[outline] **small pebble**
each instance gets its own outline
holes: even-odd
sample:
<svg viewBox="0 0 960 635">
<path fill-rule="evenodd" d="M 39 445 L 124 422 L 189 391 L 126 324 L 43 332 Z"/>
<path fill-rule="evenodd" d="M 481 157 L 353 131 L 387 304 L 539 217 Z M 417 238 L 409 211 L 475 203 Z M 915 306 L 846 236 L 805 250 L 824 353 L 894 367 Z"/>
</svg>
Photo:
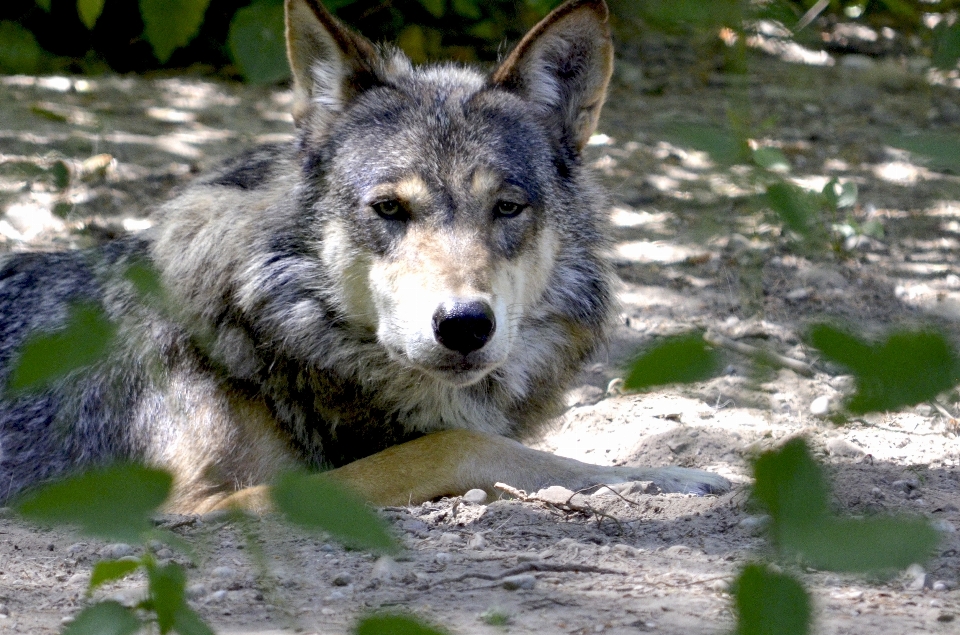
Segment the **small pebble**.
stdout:
<svg viewBox="0 0 960 635">
<path fill-rule="evenodd" d="M 671 554 L 671 555 L 690 554 L 692 550 L 689 546 L 683 545 L 674 545 L 665 549 L 665 553 Z"/>
<path fill-rule="evenodd" d="M 67 554 L 72 557 L 76 557 L 85 551 L 88 543 L 74 543 L 67 548 Z"/>
<path fill-rule="evenodd" d="M 815 416 L 822 417 L 828 415 L 830 412 L 830 400 L 829 396 L 823 395 L 813 400 L 810 405 L 810 413 Z"/>
<path fill-rule="evenodd" d="M 416 519 L 409 519 L 402 522 L 400 525 L 403 531 L 408 533 L 419 534 L 425 533 L 429 530 L 429 526 L 423 521 Z"/>
<path fill-rule="evenodd" d="M 919 480 L 910 478 L 912 479 L 902 479 L 896 480 L 891 484 L 894 488 L 904 492 L 908 493 L 913 490 L 919 488 Z"/>
<path fill-rule="evenodd" d="M 211 572 L 213 576 L 223 579 L 228 579 L 232 578 L 236 576 L 236 571 L 230 567 L 226 566 L 219 566 L 214 568 Z"/>
<path fill-rule="evenodd" d="M 913 409 L 917 414 L 924 417 L 928 417 L 932 415 L 934 411 L 933 407 L 928 404 L 919 404 Z"/>
<path fill-rule="evenodd" d="M 469 539 L 467 543 L 467 548 L 473 550 L 482 550 L 486 548 L 486 541 L 483 533 L 477 533 L 472 535 Z"/>
<path fill-rule="evenodd" d="M 843 439 L 838 438 L 828 441 L 826 445 L 828 452 L 831 456 L 848 457 L 855 457 L 864 455 L 866 451 Z"/>
<path fill-rule="evenodd" d="M 168 548 L 163 548 L 157 549 L 156 553 L 157 559 L 168 559 L 173 557 L 174 555 L 173 551 Z"/>
<path fill-rule="evenodd" d="M 321 614 L 329 616 L 335 614 L 336 612 L 335 610 L 327 607 L 321 609 Z"/>
<path fill-rule="evenodd" d="M 856 381 L 852 375 L 839 375 L 831 378 L 828 383 L 831 387 L 841 392 L 848 392 L 854 388 Z"/>
<path fill-rule="evenodd" d="M 332 584 L 336 586 L 347 586 L 353 582 L 353 577 L 350 573 L 346 572 L 341 572 L 332 579 Z"/>
<path fill-rule="evenodd" d="M 942 580 L 938 580 L 933 583 L 932 588 L 935 591 L 947 591 L 951 588 L 949 584 Z"/>
<path fill-rule="evenodd" d="M 329 543 L 325 543 L 320 546 L 320 551 L 331 553 L 336 551 L 336 547 L 335 547 Z"/>
<path fill-rule="evenodd" d="M 371 579 L 388 580 L 395 579 L 401 577 L 402 572 L 399 564 L 388 556 L 381 556 L 375 563 L 371 572 Z"/>
<path fill-rule="evenodd" d="M 551 504 L 561 506 L 566 504 L 576 495 L 573 491 L 560 486 L 551 486 L 538 491 L 532 496 L 539 500 Z"/>
<path fill-rule="evenodd" d="M 227 590 L 219 590 L 215 591 L 207 596 L 205 602 L 219 602 L 224 600 L 227 596 Z"/>
<path fill-rule="evenodd" d="M 441 534 L 438 540 L 439 545 L 443 546 L 447 546 L 456 545 L 462 543 L 461 538 L 458 534 L 451 532 L 445 532 Z"/>
<path fill-rule="evenodd" d="M 503 578 L 502 583 L 503 588 L 508 590 L 529 589 L 533 589 L 536 583 L 536 579 L 534 575 L 528 574 L 519 574 Z"/>
<path fill-rule="evenodd" d="M 201 597 L 205 595 L 207 591 L 206 587 L 201 583 L 194 583 L 187 586 L 185 590 L 186 596 L 190 599 L 196 599 Z"/>
<path fill-rule="evenodd" d="M 759 515 L 755 516 L 744 517 L 737 525 L 753 535 L 758 535 L 764 531 L 769 524 L 771 520 L 768 515 Z"/>
<path fill-rule="evenodd" d="M 934 520 L 931 524 L 934 529 L 942 533 L 956 533 L 957 531 L 956 527 L 949 520 L 945 519 L 940 519 Z"/>
<path fill-rule="evenodd" d="M 479 489 L 471 489 L 464 494 L 462 498 L 464 502 L 480 505 L 485 503 L 488 496 L 485 490 Z"/>
<path fill-rule="evenodd" d="M 0 616 L 7 617 L 11 616 L 10 615 L 10 611 L 8 606 L 4 604 L 0 603 Z"/>
<path fill-rule="evenodd" d="M 126 556 L 130 556 L 134 554 L 134 550 L 132 546 L 124 543 L 116 543 L 107 546 L 101 551 L 101 555 L 106 559 L 118 559 Z"/>
<path fill-rule="evenodd" d="M 709 584 L 709 588 L 714 591 L 720 593 L 726 593 L 730 592 L 731 584 L 730 580 L 724 579 L 718 579 L 713 581 Z"/>
<path fill-rule="evenodd" d="M 434 557 L 434 561 L 438 564 L 446 566 L 452 561 L 452 557 L 450 553 L 444 552 L 438 552 Z"/>
<path fill-rule="evenodd" d="M 907 567 L 906 574 L 910 579 L 906 586 L 908 590 L 920 591 L 925 588 L 930 588 L 933 582 L 930 575 L 919 565 L 914 564 Z"/>
<path fill-rule="evenodd" d="M 621 554 L 628 557 L 635 557 L 638 553 L 636 548 L 630 545 L 619 543 L 612 546 L 612 550 L 617 553 Z"/>
<path fill-rule="evenodd" d="M 66 583 L 69 585 L 85 584 L 88 582 L 89 576 L 83 573 L 74 573 L 71 577 L 67 579 Z"/>
</svg>

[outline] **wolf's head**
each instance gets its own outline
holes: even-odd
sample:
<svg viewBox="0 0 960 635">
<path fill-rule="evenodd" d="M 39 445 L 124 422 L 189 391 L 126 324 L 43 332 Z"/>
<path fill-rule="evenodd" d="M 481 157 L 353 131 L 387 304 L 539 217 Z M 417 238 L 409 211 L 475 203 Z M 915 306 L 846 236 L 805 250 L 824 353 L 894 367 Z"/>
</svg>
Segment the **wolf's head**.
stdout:
<svg viewBox="0 0 960 635">
<path fill-rule="evenodd" d="M 314 195 L 309 223 L 315 224 L 316 247 L 329 274 L 327 291 L 341 315 L 354 328 L 372 333 L 393 359 L 457 386 L 472 384 L 508 361 L 529 323 L 579 309 L 556 306 L 564 295 L 550 287 L 589 285 L 574 261 L 583 254 L 577 243 L 597 243 L 596 198 L 582 180 L 579 154 L 595 128 L 613 65 L 604 0 L 571 0 L 554 11 L 529 33 L 498 68 L 488 75 L 451 65 L 414 68 L 400 52 L 379 49 L 338 22 L 315 0 L 286 0 L 288 52 L 294 77 L 295 113 L 304 177 Z"/>
</svg>

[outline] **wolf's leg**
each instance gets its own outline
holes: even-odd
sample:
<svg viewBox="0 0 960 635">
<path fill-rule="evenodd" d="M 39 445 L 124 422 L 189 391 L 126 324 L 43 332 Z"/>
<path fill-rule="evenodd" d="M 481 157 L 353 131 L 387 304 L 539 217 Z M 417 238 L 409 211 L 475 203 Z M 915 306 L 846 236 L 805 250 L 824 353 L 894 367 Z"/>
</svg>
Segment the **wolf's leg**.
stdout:
<svg viewBox="0 0 960 635">
<path fill-rule="evenodd" d="M 414 504 L 442 496 L 459 495 L 475 487 L 492 492 L 497 481 L 531 492 L 552 485 L 560 485 L 575 491 L 597 485 L 636 481 L 652 481 L 664 491 L 702 494 L 721 493 L 730 489 L 730 483 L 718 475 L 698 470 L 677 467 L 643 468 L 598 466 L 528 448 L 517 442 L 500 436 L 463 430 L 451 430 L 432 434 L 391 448 L 326 473 L 322 476 L 335 478 L 377 506 Z M 262 486 L 241 490 L 223 501 L 217 508 L 237 506 L 258 511 L 269 509 L 268 490 Z"/>
<path fill-rule="evenodd" d="M 633 481 L 652 481 L 664 491 L 702 494 L 721 493 L 730 489 L 730 483 L 718 475 L 698 470 L 675 467 L 652 468 L 611 467 L 593 465 L 528 448 L 517 442 L 500 436 L 462 430 L 454 430 L 431 434 L 344 466 L 330 473 L 375 504 L 383 505 L 415 503 L 445 495 L 459 495 L 474 487 L 491 491 L 497 481 L 531 492 L 554 484 L 577 490 L 600 484 Z"/>
</svg>

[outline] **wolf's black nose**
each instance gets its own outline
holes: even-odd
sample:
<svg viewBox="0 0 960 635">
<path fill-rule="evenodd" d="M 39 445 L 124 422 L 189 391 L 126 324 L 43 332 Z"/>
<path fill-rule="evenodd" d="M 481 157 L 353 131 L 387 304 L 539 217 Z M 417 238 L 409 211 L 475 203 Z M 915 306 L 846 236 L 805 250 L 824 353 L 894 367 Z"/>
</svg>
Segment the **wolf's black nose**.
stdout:
<svg viewBox="0 0 960 635">
<path fill-rule="evenodd" d="M 492 309 L 486 302 L 475 301 L 473 302 L 462 302 L 446 303 L 440 306 L 433 315 L 433 327 L 436 339 L 446 348 L 457 351 L 465 355 L 483 347 L 495 331 L 495 317 Z"/>
</svg>

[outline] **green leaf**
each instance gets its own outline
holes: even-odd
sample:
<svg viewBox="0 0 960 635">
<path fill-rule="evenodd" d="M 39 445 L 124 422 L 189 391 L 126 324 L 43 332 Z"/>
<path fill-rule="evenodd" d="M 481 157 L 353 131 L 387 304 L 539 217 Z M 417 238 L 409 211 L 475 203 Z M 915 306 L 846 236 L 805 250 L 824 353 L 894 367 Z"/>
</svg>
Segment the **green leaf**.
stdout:
<svg viewBox="0 0 960 635">
<path fill-rule="evenodd" d="M 176 49 L 189 43 L 198 32 L 210 0 L 138 0 L 145 29 L 144 36 L 150 44 L 157 59 L 165 63 Z"/>
<path fill-rule="evenodd" d="M 778 148 L 772 147 L 762 147 L 752 151 L 752 159 L 755 164 L 765 169 L 778 172 L 789 172 L 791 168 L 789 161 L 783 153 Z"/>
<path fill-rule="evenodd" d="M 711 0 L 707 2 L 700 0 L 647 0 L 643 2 L 630 5 L 645 21 L 658 28 L 670 31 L 685 26 L 695 26 L 703 28 L 713 28 L 721 26 L 740 27 L 744 16 L 743 12 L 747 4 L 739 0 Z"/>
<path fill-rule="evenodd" d="M 476 20 L 483 16 L 477 0 L 453 0 L 452 5 L 453 11 L 458 15 L 466 18 Z"/>
<path fill-rule="evenodd" d="M 39 488 L 28 493 L 13 505 L 15 510 L 27 519 L 43 524 L 69 524 L 79 526 L 84 532 L 97 537 L 137 543 L 142 533 L 152 527 L 148 517 L 167 499 L 172 483 L 172 477 L 164 471 L 136 465 L 120 465 L 89 471 Z"/>
<path fill-rule="evenodd" d="M 51 7 L 51 0 L 36 0 L 36 4 L 49 14 Z"/>
<path fill-rule="evenodd" d="M 858 199 L 858 187 L 856 183 L 851 181 L 840 184 L 840 189 L 837 200 L 837 207 L 840 208 L 851 207 L 855 205 Z"/>
<path fill-rule="evenodd" d="M 286 54 L 285 39 L 284 6 L 279 3 L 260 2 L 237 10 L 231 22 L 227 41 L 231 56 L 248 82 L 266 84 L 279 82 L 291 76 Z"/>
<path fill-rule="evenodd" d="M 437 18 L 441 18 L 445 14 L 446 8 L 446 0 L 419 0 L 420 4 L 432 15 Z"/>
<path fill-rule="evenodd" d="M 124 577 L 139 568 L 141 562 L 130 560 L 105 560 L 97 563 L 94 568 L 91 577 L 88 588 L 91 591 L 105 583 L 120 579 Z"/>
<path fill-rule="evenodd" d="M 372 512 L 362 500 L 329 478 L 322 475 L 294 473 L 282 475 L 272 489 L 273 503 L 291 522 L 304 528 L 329 532 L 337 540 L 356 547 L 385 552 L 396 552 L 398 547 L 385 522 Z"/>
<path fill-rule="evenodd" d="M 623 385 L 627 390 L 639 390 L 654 386 L 672 383 L 687 383 L 705 380 L 715 375 L 721 369 L 721 360 L 719 354 L 704 342 L 702 330 L 665 339 L 644 352 L 632 364 Z"/>
<path fill-rule="evenodd" d="M 916 10 L 907 2 L 903 0 L 880 0 L 881 3 L 885 5 L 889 9 L 891 13 L 895 14 L 909 21 L 916 21 L 919 17 Z"/>
<path fill-rule="evenodd" d="M 960 21 L 955 21 L 951 26 L 946 26 L 946 19 L 940 24 L 944 25 L 935 30 L 935 46 L 931 61 L 934 66 L 943 70 L 950 70 L 956 67 L 959 59 L 960 61 Z"/>
<path fill-rule="evenodd" d="M 956 173 L 960 172 L 960 136 L 944 131 L 925 131 L 908 134 L 888 135 L 885 139 L 888 145 L 905 150 L 916 155 L 932 169 Z"/>
<path fill-rule="evenodd" d="M 524 0 L 525 5 L 535 12 L 536 15 L 541 18 L 545 16 L 554 8 L 559 5 L 559 0 Z"/>
<path fill-rule="evenodd" d="M 146 301 L 156 301 L 163 298 L 164 292 L 159 273 L 153 265 L 147 260 L 136 260 L 129 265 L 124 273 L 124 277 L 130 281 L 141 298 Z"/>
<path fill-rule="evenodd" d="M 106 356 L 116 334 L 116 327 L 105 315 L 100 307 L 94 304 L 78 303 L 69 308 L 64 330 L 48 334 L 37 334 L 30 336 L 24 344 L 6 387 L 8 392 L 17 392 L 43 388 L 71 372 L 90 365 Z"/>
<path fill-rule="evenodd" d="M 0 72 L 15 74 L 34 74 L 37 70 L 41 54 L 41 49 L 32 33 L 15 22 L 7 21 L 0 21 Z"/>
<path fill-rule="evenodd" d="M 666 138 L 676 145 L 691 147 L 697 150 L 708 153 L 713 160 L 720 164 L 727 165 L 745 162 L 750 159 L 749 149 L 744 140 L 738 138 L 736 134 L 727 129 L 709 125 L 686 123 L 669 124 L 662 132 Z"/>
<path fill-rule="evenodd" d="M 819 467 L 811 455 L 805 441 L 794 437 L 777 450 L 763 453 L 754 463 L 754 477 L 753 498 L 766 508 L 773 520 L 775 531 L 785 526 L 800 527 L 818 523 L 828 516 L 828 504 L 829 486 Z"/>
<path fill-rule="evenodd" d="M 131 610 L 114 601 L 104 601 L 84 609 L 64 630 L 62 635 L 131 635 L 138 632 L 144 626 Z"/>
<path fill-rule="evenodd" d="M 354 630 L 355 635 L 446 635 L 445 632 L 427 625 L 413 617 L 401 615 L 374 615 L 363 618 L 357 625 Z"/>
<path fill-rule="evenodd" d="M 176 612 L 174 623 L 174 630 L 181 635 L 216 635 L 211 627 L 194 611 L 185 603 Z"/>
<path fill-rule="evenodd" d="M 761 565 L 747 565 L 735 582 L 735 600 L 738 617 L 737 635 L 805 635 L 810 632 L 812 613 L 810 598 L 800 583 L 788 575 L 774 572 Z"/>
<path fill-rule="evenodd" d="M 182 567 L 174 562 L 161 566 L 152 565 L 148 567 L 149 589 L 152 602 L 152 607 L 156 614 L 159 628 L 161 633 L 166 633 L 173 629 L 176 622 L 177 613 L 184 604 L 185 596 L 186 575 Z"/>
<path fill-rule="evenodd" d="M 77 0 L 77 9 L 80 19 L 88 29 L 92 29 L 102 12 L 105 0 Z"/>
<path fill-rule="evenodd" d="M 822 570 L 850 572 L 867 572 L 883 570 L 902 569 L 914 563 L 921 563 L 928 560 L 940 539 L 938 533 L 922 518 L 882 518 L 854 519 L 826 519 L 815 526 L 785 527 L 781 533 L 781 544 L 784 551 L 799 558 L 806 564 Z"/>
<path fill-rule="evenodd" d="M 951 388 L 960 382 L 960 359 L 943 335 L 930 331 L 910 331 L 894 332 L 880 344 L 869 344 L 852 335 L 827 325 L 818 325 L 811 330 L 808 340 L 827 358 L 850 369 L 857 381 L 857 390 L 846 406 L 853 413 L 890 410 L 926 401 Z"/>
<path fill-rule="evenodd" d="M 806 236 L 811 233 L 819 219 L 819 208 L 816 195 L 809 193 L 794 185 L 784 182 L 780 182 L 769 186 L 766 192 L 766 198 L 769 205 L 778 215 L 787 227 L 800 234 Z"/>
</svg>

